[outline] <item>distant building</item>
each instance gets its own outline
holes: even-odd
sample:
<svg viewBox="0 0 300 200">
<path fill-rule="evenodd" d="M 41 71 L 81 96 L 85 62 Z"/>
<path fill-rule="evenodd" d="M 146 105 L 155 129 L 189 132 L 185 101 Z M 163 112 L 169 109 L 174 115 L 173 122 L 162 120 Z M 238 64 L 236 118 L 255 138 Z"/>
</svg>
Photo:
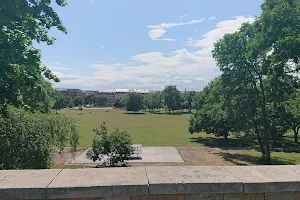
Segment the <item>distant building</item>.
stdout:
<svg viewBox="0 0 300 200">
<path fill-rule="evenodd" d="M 83 90 L 82 92 L 84 96 L 92 94 L 96 96 L 100 95 L 98 94 L 100 93 L 96 90 Z"/>
<path fill-rule="evenodd" d="M 155 93 L 157 91 L 147 90 L 129 89 L 105 89 L 96 91 L 94 90 L 86 90 L 74 89 L 60 88 L 56 88 L 56 91 L 62 92 L 62 93 L 66 94 L 72 98 L 78 97 L 79 96 L 83 96 L 83 97 L 90 94 L 94 94 L 96 96 L 102 95 L 106 96 L 108 100 L 107 105 L 112 106 L 114 103 L 116 98 L 124 95 L 131 92 L 134 92 L 142 94 L 142 95 L 151 93 Z"/>
<path fill-rule="evenodd" d="M 116 95 L 116 91 L 114 90 L 99 90 L 98 93 L 100 95 L 104 95 L 107 99 L 107 105 L 112 106 L 113 106 L 115 100 L 117 96 Z"/>
</svg>

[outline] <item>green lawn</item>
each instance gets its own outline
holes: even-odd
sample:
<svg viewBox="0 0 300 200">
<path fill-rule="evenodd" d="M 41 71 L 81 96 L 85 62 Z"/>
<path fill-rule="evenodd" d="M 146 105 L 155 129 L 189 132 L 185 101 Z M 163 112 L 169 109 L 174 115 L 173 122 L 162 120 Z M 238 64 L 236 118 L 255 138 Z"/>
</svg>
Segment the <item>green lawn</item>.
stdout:
<svg viewBox="0 0 300 200">
<path fill-rule="evenodd" d="M 166 114 L 163 111 L 159 114 L 148 113 L 148 112 L 140 114 L 126 114 L 126 111 L 117 109 L 105 111 L 107 110 L 93 109 L 87 109 L 82 111 L 76 110 L 61 110 L 62 113 L 73 118 L 78 122 L 80 135 L 80 146 L 85 147 L 91 146 L 94 135 L 92 129 L 99 128 L 102 122 L 106 122 L 109 131 L 118 128 L 125 130 L 131 135 L 134 143 L 138 143 L 144 146 L 203 146 L 220 148 L 225 150 L 229 148 L 231 149 L 248 147 L 251 148 L 258 148 L 257 143 L 249 143 L 250 140 L 243 138 L 237 138 L 233 136 L 230 136 L 228 141 L 226 141 L 221 137 L 219 138 L 212 135 L 208 135 L 204 133 L 191 135 L 188 130 L 190 114 L 176 114 L 172 115 Z M 270 144 L 277 149 L 272 151 L 273 164 L 300 164 L 300 146 L 294 143 L 292 133 L 290 132 L 277 144 Z M 238 165 L 243 165 L 244 162 L 255 164 L 259 164 L 259 158 L 262 154 L 258 151 L 250 150 L 234 150 L 234 153 L 227 153 L 224 151 L 221 155 L 224 159 Z"/>
<path fill-rule="evenodd" d="M 145 146 L 159 146 L 168 145 L 172 146 L 187 145 L 195 145 L 195 142 L 192 142 L 190 138 L 193 136 L 188 131 L 188 129 L 190 114 L 170 115 L 164 113 L 158 114 L 154 114 L 146 112 L 145 114 L 125 114 L 126 111 L 117 109 L 106 111 L 107 110 L 90 109 L 81 111 L 75 110 L 63 110 L 62 113 L 73 118 L 78 122 L 80 134 L 80 146 L 90 146 L 94 135 L 92 129 L 99 128 L 102 122 L 106 122 L 109 131 L 118 128 L 125 130 L 131 135 L 134 143 L 139 143 Z"/>
</svg>

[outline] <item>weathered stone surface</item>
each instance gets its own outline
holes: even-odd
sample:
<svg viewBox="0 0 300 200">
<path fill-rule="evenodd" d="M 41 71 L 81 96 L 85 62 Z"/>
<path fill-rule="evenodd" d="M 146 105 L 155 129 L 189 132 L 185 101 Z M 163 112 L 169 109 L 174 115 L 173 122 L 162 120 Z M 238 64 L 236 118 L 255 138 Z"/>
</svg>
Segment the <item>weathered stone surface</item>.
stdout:
<svg viewBox="0 0 300 200">
<path fill-rule="evenodd" d="M 46 188 L 49 183 L 54 179 L 61 170 L 0 170 L 0 200 L 11 199 L 44 199 L 46 194 Z"/>
<path fill-rule="evenodd" d="M 219 193 L 213 194 L 214 193 L 207 194 L 209 193 L 202 193 L 204 194 L 194 195 L 186 195 L 186 196 L 185 200 L 223 200 L 223 194 L 217 194 Z"/>
<path fill-rule="evenodd" d="M 130 197 L 130 196 L 125 197 L 125 196 L 121 197 L 102 197 L 101 200 L 131 200 Z"/>
<path fill-rule="evenodd" d="M 298 192 L 282 192 L 280 193 L 266 193 L 265 196 L 265 200 L 300 200 L 300 193 Z"/>
<path fill-rule="evenodd" d="M 264 200 L 264 193 L 231 193 L 229 194 L 224 194 L 224 200 Z"/>
<path fill-rule="evenodd" d="M 106 168 L 104 169 L 66 169 L 61 172 L 53 181 L 47 188 L 47 198 L 75 198 L 82 197 L 80 198 L 101 197 L 128 196 L 143 195 L 148 195 L 148 182 L 144 168 Z"/>
<path fill-rule="evenodd" d="M 222 167 L 190 166 L 192 167 L 184 166 L 167 166 L 165 167 L 146 167 L 147 174 L 149 182 L 149 194 L 188 194 L 211 193 L 218 193 L 243 192 L 243 187 L 242 182 Z"/>
<path fill-rule="evenodd" d="M 246 166 L 242 167 L 234 166 L 226 166 L 228 167 L 223 167 L 232 173 L 238 178 L 243 181 L 244 185 L 244 193 L 256 193 L 269 192 L 300 191 L 300 169 L 296 166 Z"/>
<path fill-rule="evenodd" d="M 184 195 L 150 195 L 146 196 L 139 196 L 131 197 L 131 200 L 185 200 Z"/>
</svg>

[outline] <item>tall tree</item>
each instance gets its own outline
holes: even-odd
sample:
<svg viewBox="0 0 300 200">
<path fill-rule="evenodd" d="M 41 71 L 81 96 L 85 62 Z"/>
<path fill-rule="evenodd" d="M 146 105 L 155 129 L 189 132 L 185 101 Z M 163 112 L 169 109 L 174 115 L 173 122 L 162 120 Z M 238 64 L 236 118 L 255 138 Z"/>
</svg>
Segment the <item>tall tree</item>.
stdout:
<svg viewBox="0 0 300 200">
<path fill-rule="evenodd" d="M 94 94 L 88 94 L 85 98 L 85 103 L 88 104 L 95 104 L 96 98 Z"/>
<path fill-rule="evenodd" d="M 51 107 L 54 109 L 60 109 L 70 107 L 72 107 L 73 103 L 73 99 L 71 98 L 67 95 L 60 92 L 54 91 L 52 95 L 51 93 L 51 96 L 54 100 L 55 101 L 53 106 Z"/>
<path fill-rule="evenodd" d="M 45 87 L 45 79 L 51 79 L 55 81 L 60 81 L 57 77 L 53 75 L 49 69 L 41 65 L 41 55 L 39 50 L 33 47 L 33 41 L 40 42 L 44 42 L 49 45 L 53 44 L 54 40 L 55 39 L 48 36 L 48 30 L 53 27 L 55 27 L 66 34 L 66 30 L 57 14 L 51 6 L 51 0 L 44 1 L 36 0 L 27 0 L 5 1 L 0 1 L 0 87 L 0 106 L 2 111 L 4 111 L 8 103 L 18 107 L 24 106 L 32 110 L 38 110 L 47 111 L 50 107 L 50 105 L 41 107 L 40 105 L 36 103 L 32 104 L 32 98 L 28 97 L 33 96 L 40 102 L 47 102 L 49 91 Z M 56 0 L 56 3 L 60 6 L 65 6 L 66 4 L 65 0 Z"/>
<path fill-rule="evenodd" d="M 168 86 L 167 85 L 163 91 L 163 95 L 165 104 L 167 107 L 170 114 L 171 109 L 173 111 L 181 108 L 181 100 L 180 91 L 175 87 L 177 86 L 169 85 Z"/>
<path fill-rule="evenodd" d="M 124 99 L 121 97 L 117 97 L 114 102 L 114 105 L 113 106 L 117 108 L 123 108 L 125 105 Z"/>
<path fill-rule="evenodd" d="M 229 110 L 230 106 L 225 99 L 225 90 L 224 90 L 221 77 L 211 81 L 209 85 L 205 87 L 203 91 L 202 90 L 203 95 L 197 97 L 201 103 L 197 108 L 196 113 L 191 117 L 190 121 L 189 132 L 192 134 L 196 132 L 198 133 L 203 131 L 209 134 L 213 134 L 217 136 L 223 136 L 226 140 L 229 135 L 229 131 L 233 129 L 234 126 L 231 114 Z"/>
<path fill-rule="evenodd" d="M 183 104 L 183 108 L 186 109 L 188 109 L 189 113 L 190 111 L 190 114 L 193 108 L 193 99 L 196 93 L 195 91 L 184 91 L 186 92 L 182 93 Z"/>
<path fill-rule="evenodd" d="M 80 96 L 76 97 L 74 99 L 74 105 L 76 106 L 80 106 L 84 105 L 85 101 L 84 103 L 84 98 Z"/>
<path fill-rule="evenodd" d="M 280 109 L 282 103 L 291 98 L 295 91 L 298 80 L 297 74 L 297 67 L 299 60 L 299 56 L 292 51 L 288 51 L 283 54 L 282 48 L 287 45 L 288 46 L 298 45 L 299 35 L 298 26 L 294 27 L 295 21 L 300 23 L 299 14 L 300 11 L 299 6 L 300 2 L 296 0 L 287 1 L 283 0 L 266 0 L 262 7 L 263 11 L 261 17 L 256 19 L 253 24 L 245 23 L 238 32 L 226 35 L 219 41 L 215 44 L 215 48 L 213 54 L 221 71 L 223 72 L 224 84 L 230 89 L 232 95 L 243 96 L 244 100 L 243 103 L 247 103 L 251 109 L 251 112 L 247 114 L 249 118 L 248 119 L 254 129 L 261 144 L 262 155 L 267 165 L 271 163 L 270 150 L 270 139 L 275 128 L 279 126 L 284 130 L 284 126 L 278 119 L 278 114 L 274 114 Z M 279 23 L 280 31 L 285 32 L 280 37 L 276 36 L 277 24 L 273 24 L 275 18 L 280 19 L 284 19 L 287 11 L 296 13 L 289 21 L 283 20 L 287 23 Z M 246 107 L 238 101 L 237 106 Z M 284 5 L 283 13 L 280 8 Z"/>
<path fill-rule="evenodd" d="M 289 124 L 294 133 L 294 139 L 297 144 L 298 142 L 298 138 L 300 126 L 300 95 L 298 91 L 294 98 L 289 100 L 285 102 L 285 115 L 283 115 L 283 117 Z"/>
<path fill-rule="evenodd" d="M 108 101 L 107 97 L 103 95 L 101 95 L 96 97 L 95 98 L 95 104 L 100 107 L 102 107 L 106 105 Z"/>
<path fill-rule="evenodd" d="M 141 109 L 142 105 L 142 98 L 140 94 L 135 92 L 131 92 L 126 95 L 128 95 L 127 97 L 127 101 L 126 105 L 127 111 L 132 111 L 137 112 Z"/>
</svg>

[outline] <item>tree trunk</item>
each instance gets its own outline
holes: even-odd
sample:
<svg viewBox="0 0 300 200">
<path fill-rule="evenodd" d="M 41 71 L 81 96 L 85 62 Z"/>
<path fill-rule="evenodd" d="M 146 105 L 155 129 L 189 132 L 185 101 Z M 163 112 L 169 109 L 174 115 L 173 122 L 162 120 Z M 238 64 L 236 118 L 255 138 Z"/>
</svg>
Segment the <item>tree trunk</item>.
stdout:
<svg viewBox="0 0 300 200">
<path fill-rule="evenodd" d="M 170 109 L 168 109 L 169 111 L 169 115 L 170 113 Z"/>
<path fill-rule="evenodd" d="M 261 136 L 258 131 L 257 125 L 255 123 L 255 132 L 257 136 L 257 138 L 261 151 L 263 159 L 264 160 L 266 160 L 266 155 L 265 151 L 261 137 Z"/>
<path fill-rule="evenodd" d="M 266 157 L 265 164 L 269 165 L 270 164 L 271 164 L 270 148 L 269 141 L 269 134 L 270 134 L 269 130 L 270 130 L 268 126 L 267 120 L 266 105 L 266 99 L 264 85 L 263 81 L 261 76 L 259 76 L 259 83 L 262 93 L 262 103 L 261 107 L 262 111 L 262 115 L 264 130 L 263 129 L 264 135 L 264 146 Z"/>
<path fill-rule="evenodd" d="M 298 135 L 300 127 L 300 126 L 294 129 L 294 137 L 295 143 L 298 143 Z"/>
</svg>

